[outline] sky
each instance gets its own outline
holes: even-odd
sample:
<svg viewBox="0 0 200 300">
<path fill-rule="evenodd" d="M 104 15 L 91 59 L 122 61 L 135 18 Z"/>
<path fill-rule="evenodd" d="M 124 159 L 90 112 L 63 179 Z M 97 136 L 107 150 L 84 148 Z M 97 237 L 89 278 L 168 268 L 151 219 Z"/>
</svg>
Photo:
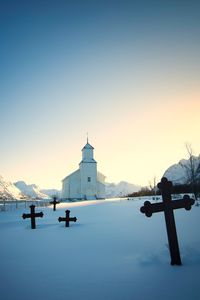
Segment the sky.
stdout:
<svg viewBox="0 0 200 300">
<path fill-rule="evenodd" d="M 86 142 L 87 131 L 90 144 L 95 148 L 94 156 L 97 161 L 98 170 L 104 174 L 107 182 L 118 182 L 122 180 L 145 186 L 156 177 L 158 182 L 166 169 L 183 158 L 187 158 L 185 143 L 191 143 L 195 156 L 200 154 L 200 140 L 199 136 L 200 124 L 200 1 L 179 1 L 154 1 L 113 1 L 109 0 L 77 1 L 46 0 L 34 1 L 0 1 L 0 149 L 0 175 L 11 181 L 23 180 L 29 183 L 34 183 L 44 188 L 61 188 L 61 180 L 76 169 L 81 159 L 81 150 Z"/>
</svg>

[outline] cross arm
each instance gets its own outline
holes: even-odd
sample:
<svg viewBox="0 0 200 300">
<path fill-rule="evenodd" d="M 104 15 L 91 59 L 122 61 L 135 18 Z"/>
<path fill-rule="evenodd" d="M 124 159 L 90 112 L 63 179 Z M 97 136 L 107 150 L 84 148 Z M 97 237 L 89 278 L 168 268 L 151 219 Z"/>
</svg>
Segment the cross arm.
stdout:
<svg viewBox="0 0 200 300">
<path fill-rule="evenodd" d="M 161 203 L 153 203 L 153 204 L 149 201 L 145 201 L 143 206 L 140 209 L 141 213 L 144 213 L 147 217 L 151 217 L 153 213 L 160 212 L 164 210 L 164 205 L 161 201 Z"/>
<path fill-rule="evenodd" d="M 185 195 L 184 194 L 183 199 L 181 199 L 175 200 L 171 202 L 171 207 L 174 209 L 185 208 L 186 210 L 190 210 L 192 205 L 195 203 L 195 200 L 191 198 L 190 197 L 189 195 Z"/>
<path fill-rule="evenodd" d="M 71 219 L 70 217 L 70 221 L 72 221 L 76 222 L 77 220 L 77 218 L 76 217 L 72 217 Z"/>
<path fill-rule="evenodd" d="M 64 221 L 66 221 L 66 218 L 62 217 L 59 217 L 58 220 L 59 222 Z"/>
<path fill-rule="evenodd" d="M 44 213 L 43 215 L 43 212 L 39 212 L 41 213 L 35 213 L 35 217 L 43 217 Z"/>
<path fill-rule="evenodd" d="M 31 216 L 31 214 L 25 214 L 25 212 L 22 216 L 23 219 L 30 218 Z"/>
</svg>

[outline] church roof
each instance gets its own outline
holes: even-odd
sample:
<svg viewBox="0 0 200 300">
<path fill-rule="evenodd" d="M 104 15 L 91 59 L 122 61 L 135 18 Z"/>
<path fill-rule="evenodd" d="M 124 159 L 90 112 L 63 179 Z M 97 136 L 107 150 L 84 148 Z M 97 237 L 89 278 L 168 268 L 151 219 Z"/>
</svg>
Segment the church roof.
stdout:
<svg viewBox="0 0 200 300">
<path fill-rule="evenodd" d="M 80 165 L 82 163 L 97 163 L 96 160 L 92 159 L 94 158 L 91 158 L 87 159 L 89 158 L 86 158 L 82 159 L 82 161 L 78 164 Z"/>
<path fill-rule="evenodd" d="M 82 150 L 85 149 L 95 149 L 87 142 L 85 146 L 84 146 Z"/>
<path fill-rule="evenodd" d="M 78 168 L 77 170 L 73 172 L 68 175 L 63 179 L 61 180 L 63 181 L 67 179 L 69 177 L 75 174 L 76 173 L 80 172 L 80 170 Z"/>
</svg>

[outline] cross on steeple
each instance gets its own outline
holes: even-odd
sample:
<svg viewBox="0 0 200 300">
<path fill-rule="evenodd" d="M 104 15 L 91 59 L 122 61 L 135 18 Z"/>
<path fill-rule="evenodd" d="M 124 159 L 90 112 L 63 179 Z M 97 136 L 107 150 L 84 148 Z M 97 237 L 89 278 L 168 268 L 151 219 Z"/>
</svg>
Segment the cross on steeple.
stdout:
<svg viewBox="0 0 200 300">
<path fill-rule="evenodd" d="M 148 201 L 144 201 L 144 206 L 141 207 L 140 210 L 143 213 L 148 217 L 151 217 L 153 213 L 162 211 L 164 212 L 167 231 L 169 246 L 170 253 L 171 257 L 171 265 L 182 265 L 181 260 L 179 248 L 177 235 L 173 209 L 185 208 L 186 210 L 190 210 L 195 201 L 188 196 L 189 195 L 184 195 L 183 199 L 176 200 L 172 201 L 171 193 L 172 187 L 172 182 L 167 179 L 168 178 L 163 177 L 160 183 L 156 186 L 161 190 L 163 202 L 153 204 Z"/>
</svg>

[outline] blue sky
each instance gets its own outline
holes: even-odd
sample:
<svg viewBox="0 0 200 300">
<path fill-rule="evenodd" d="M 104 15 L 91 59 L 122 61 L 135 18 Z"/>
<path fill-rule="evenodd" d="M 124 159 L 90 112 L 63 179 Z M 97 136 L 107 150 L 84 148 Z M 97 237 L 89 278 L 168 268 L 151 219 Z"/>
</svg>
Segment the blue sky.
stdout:
<svg viewBox="0 0 200 300">
<path fill-rule="evenodd" d="M 184 142 L 190 142 L 194 149 L 195 154 L 199 154 L 200 144 L 198 135 L 199 121 L 198 110 L 200 106 L 200 73 L 200 5 L 199 1 L 109 1 L 0 1 L 0 101 L 1 115 L 0 126 L 1 154 L 0 158 L 1 174 L 11 180 L 23 179 L 47 187 L 59 187 L 61 179 L 78 167 L 81 156 L 80 151 L 86 140 L 86 132 L 89 132 L 89 140 L 94 147 L 99 169 L 107 176 L 107 182 L 124 180 L 144 185 L 155 175 L 159 178 L 168 166 L 186 156 Z"/>
</svg>

